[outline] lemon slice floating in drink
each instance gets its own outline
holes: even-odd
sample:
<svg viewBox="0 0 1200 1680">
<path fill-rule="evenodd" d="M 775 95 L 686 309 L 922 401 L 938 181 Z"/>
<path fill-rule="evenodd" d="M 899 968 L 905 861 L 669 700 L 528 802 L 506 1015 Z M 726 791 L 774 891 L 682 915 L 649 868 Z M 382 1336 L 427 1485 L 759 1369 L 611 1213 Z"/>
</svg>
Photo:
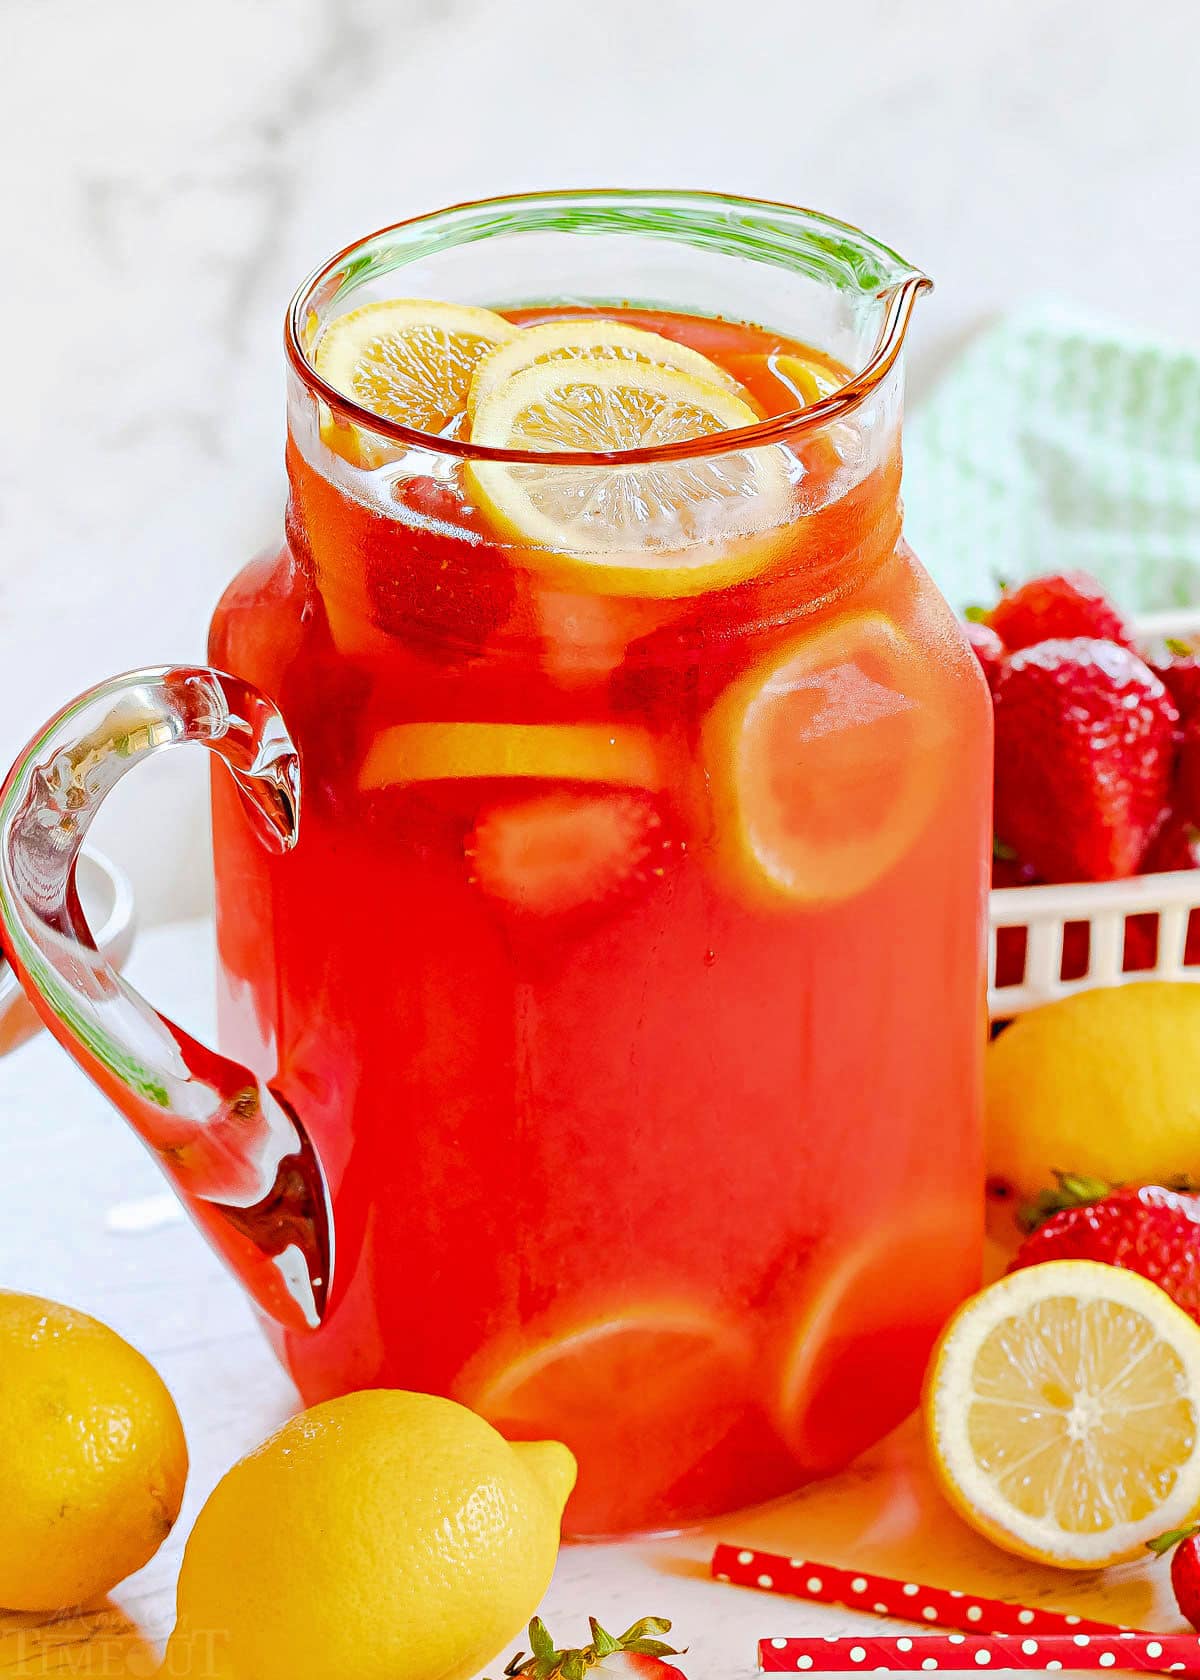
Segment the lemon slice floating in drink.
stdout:
<svg viewBox="0 0 1200 1680">
<path fill-rule="evenodd" d="M 475 367 L 467 399 L 469 415 L 474 415 L 485 398 L 510 377 L 532 366 L 587 358 L 618 363 L 638 363 L 671 368 L 734 391 L 739 388 L 733 377 L 698 351 L 655 332 L 617 321 L 581 316 L 527 327 L 484 357 Z"/>
<path fill-rule="evenodd" d="M 666 777 L 663 742 L 648 730 L 633 725 L 575 724 L 539 724 L 451 721 L 402 723 L 383 730 L 372 742 L 359 773 L 359 784 L 362 789 L 448 779 L 523 779 L 636 786 L 653 792 L 663 787 Z"/>
<path fill-rule="evenodd" d="M 710 782 L 716 856 L 723 873 L 747 896 L 767 904 L 835 902 L 865 891 L 906 853 L 934 805 L 939 790 L 941 757 L 935 749 L 938 710 L 928 661 L 883 612 L 867 611 L 843 616 L 776 653 L 731 686 L 716 703 L 702 727 L 702 761 Z"/>
<path fill-rule="evenodd" d="M 471 377 L 477 364 L 499 345 L 514 337 L 519 330 L 499 314 L 484 308 L 426 300 L 398 299 L 369 304 L 332 319 L 317 342 L 314 358 L 316 371 L 339 391 L 373 413 L 425 433 L 440 434 L 464 415 Z M 326 428 L 326 439 L 343 454 L 354 429 L 333 421 Z M 354 464 L 373 465 L 373 459 L 362 459 Z"/>
<path fill-rule="evenodd" d="M 910 1410 L 926 1369 L 930 1348 L 951 1304 L 979 1287 L 978 1234 L 962 1207 L 933 1201 L 930 1206 L 907 1210 L 903 1222 L 875 1222 L 848 1243 L 845 1239 L 813 1255 L 799 1308 L 786 1313 L 778 1335 L 784 1353 L 774 1400 L 777 1426 L 800 1464 L 810 1473 L 828 1473 L 868 1445 Z M 880 1371 L 887 1371 L 886 1393 L 878 1381 Z"/>
<path fill-rule="evenodd" d="M 718 434 L 752 425 L 760 416 L 726 384 L 642 360 L 591 357 L 536 362 L 493 387 L 477 404 L 471 425 L 473 443 L 538 452 L 619 452 L 712 437 L 712 451 L 690 459 L 574 466 L 472 460 L 465 469 L 468 491 L 502 538 L 531 550 L 530 560 L 573 589 L 658 598 L 691 596 L 741 581 L 766 566 L 783 541 L 791 497 L 788 457 L 779 446 L 721 451 Z"/>
<path fill-rule="evenodd" d="M 965 1519 L 997 1544 L 1022 1556 L 1063 1568 L 1094 1569 L 1140 1555 L 1148 1539 L 1193 1520 L 1200 1505 L 1200 1329 L 1158 1286 L 1127 1270 L 1087 1261 L 1058 1261 L 1012 1273 L 972 1298 L 948 1324 L 933 1360 L 927 1386 L 926 1421 L 933 1466 L 946 1494 Z"/>
<path fill-rule="evenodd" d="M 511 1439 L 554 1439 L 571 1446 L 580 1462 L 580 1479 L 568 1510 L 567 1529 L 575 1534 L 617 1533 L 631 1520 L 654 1523 L 657 1499 L 668 1509 L 670 1490 L 709 1452 L 725 1440 L 754 1402 L 752 1348 L 737 1326 L 695 1306 L 665 1302 L 575 1324 L 539 1341 L 535 1332 L 519 1347 L 486 1355 L 456 1383 L 455 1395 Z M 630 1486 L 624 1486 L 612 1467 L 630 1464 Z"/>
<path fill-rule="evenodd" d="M 787 353 L 779 353 L 769 359 L 772 370 L 778 378 L 793 388 L 805 406 L 810 406 L 835 392 L 844 381 L 836 376 L 832 370 L 812 360 Z"/>
</svg>

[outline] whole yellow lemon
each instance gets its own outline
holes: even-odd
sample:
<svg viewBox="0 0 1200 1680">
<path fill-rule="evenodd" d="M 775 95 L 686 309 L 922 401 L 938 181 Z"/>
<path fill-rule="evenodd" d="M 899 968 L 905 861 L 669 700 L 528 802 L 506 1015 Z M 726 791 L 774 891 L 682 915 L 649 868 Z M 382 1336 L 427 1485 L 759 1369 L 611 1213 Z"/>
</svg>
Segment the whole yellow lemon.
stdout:
<svg viewBox="0 0 1200 1680">
<path fill-rule="evenodd" d="M 203 1507 L 187 1543 L 178 1586 L 177 1623 L 168 1651 L 169 1673 L 204 1673 L 230 1680 L 465 1680 L 497 1655 L 528 1621 L 548 1585 L 557 1556 L 561 1513 L 576 1476 L 570 1450 L 556 1442 L 510 1444 L 480 1417 L 449 1400 L 418 1393 L 375 1390 L 331 1400 L 295 1417 L 226 1474 Z"/>
<path fill-rule="evenodd" d="M 1200 984 L 1145 982 L 1081 992 L 1018 1017 L 989 1047 L 986 1063 L 987 1172 L 1024 1199 L 1053 1184 L 1054 1169 L 1120 1182 L 1160 1182 L 1182 1174 L 1200 1179 Z"/>
<path fill-rule="evenodd" d="M 0 1290 L 0 1608 L 44 1612 L 79 1606 L 102 1596 L 154 1556 L 178 1516 L 189 1466 L 179 1415 L 164 1383 L 146 1359 L 109 1328 L 82 1313 L 37 1297 Z"/>
</svg>

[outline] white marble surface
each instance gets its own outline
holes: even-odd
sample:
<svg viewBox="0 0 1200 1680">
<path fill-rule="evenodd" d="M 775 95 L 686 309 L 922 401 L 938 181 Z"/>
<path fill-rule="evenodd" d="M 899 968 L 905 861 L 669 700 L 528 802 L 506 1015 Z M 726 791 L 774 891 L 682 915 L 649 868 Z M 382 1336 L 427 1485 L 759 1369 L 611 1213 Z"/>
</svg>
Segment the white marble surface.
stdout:
<svg viewBox="0 0 1200 1680">
<path fill-rule="evenodd" d="M 940 282 L 917 327 L 912 365 L 918 394 L 982 318 L 1046 289 L 1195 339 L 1200 236 L 1195 82 L 1200 16 L 1195 0 L 1130 7 L 1125 0 L 748 0 L 204 0 L 0 0 L 0 126 L 4 400 L 0 407 L 0 754 L 6 761 L 44 715 L 78 688 L 118 668 L 201 655 L 207 614 L 225 579 L 278 529 L 281 501 L 281 311 L 294 284 L 319 258 L 380 223 L 466 197 L 547 185 L 634 184 L 720 187 L 818 205 L 883 235 Z M 117 794 L 98 834 L 135 873 L 149 920 L 202 907 L 208 891 L 203 763 L 189 754 L 153 766 Z"/>
<path fill-rule="evenodd" d="M 238 1289 L 174 1206 L 145 1150 L 56 1046 L 42 1033 L 0 1063 L 0 1285 L 62 1299 L 112 1324 L 153 1360 L 176 1397 L 188 1436 L 192 1467 L 183 1518 L 157 1557 L 92 1614 L 59 1622 L 0 1614 L 0 1673 L 8 1680 L 151 1675 L 157 1646 L 172 1626 L 175 1576 L 189 1524 L 218 1477 L 283 1419 L 295 1404 L 294 1391 L 262 1338 Z M 564 1548 L 543 1612 L 563 1638 L 586 1638 L 586 1617 L 624 1626 L 645 1613 L 669 1617 L 689 1652 L 680 1665 L 688 1680 L 750 1680 L 757 1639 L 779 1635 L 880 1630 L 873 1618 L 710 1582 L 706 1565 L 717 1539 L 856 1569 L 861 1568 L 1164 1631 L 1180 1629 L 1164 1566 L 1151 1559 L 1094 1576 L 1077 1576 L 1020 1563 L 975 1536 L 955 1517 L 930 1481 L 918 1432 L 911 1422 L 841 1476 L 768 1508 L 727 1518 L 673 1539 Z M 211 1034 L 212 929 L 204 920 L 152 929 L 140 942 L 127 972 L 132 979 L 195 1033 Z"/>
</svg>

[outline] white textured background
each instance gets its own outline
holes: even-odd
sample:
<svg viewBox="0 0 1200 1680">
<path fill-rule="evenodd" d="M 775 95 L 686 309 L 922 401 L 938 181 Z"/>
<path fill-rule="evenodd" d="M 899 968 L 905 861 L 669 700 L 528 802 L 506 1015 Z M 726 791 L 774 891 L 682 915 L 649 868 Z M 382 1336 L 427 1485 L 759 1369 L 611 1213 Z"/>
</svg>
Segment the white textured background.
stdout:
<svg viewBox="0 0 1200 1680">
<path fill-rule="evenodd" d="M 281 506 L 282 390 L 280 316 L 293 285 L 321 257 L 381 223 L 465 197 L 544 186 L 611 184 L 717 187 L 812 204 L 870 228 L 934 275 L 940 288 L 918 319 L 912 366 L 917 397 L 968 334 L 1009 302 L 1049 290 L 1196 340 L 1200 254 L 1199 4 L 1188 0 L 760 0 L 203 0 L 0 0 L 0 302 L 0 754 L 6 761 L 46 714 L 77 689 L 118 668 L 201 655 L 207 615 L 226 577 L 277 532 Z M 134 873 L 148 920 L 203 908 L 209 888 L 203 764 L 197 755 L 174 755 L 119 791 L 97 834 Z"/>
</svg>

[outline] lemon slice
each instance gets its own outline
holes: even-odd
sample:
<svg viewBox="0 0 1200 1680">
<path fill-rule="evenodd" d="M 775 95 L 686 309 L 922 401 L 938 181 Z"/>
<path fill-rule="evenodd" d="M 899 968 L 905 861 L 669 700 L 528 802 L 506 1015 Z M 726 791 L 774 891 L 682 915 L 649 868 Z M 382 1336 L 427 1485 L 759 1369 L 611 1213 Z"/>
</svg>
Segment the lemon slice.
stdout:
<svg viewBox="0 0 1200 1680">
<path fill-rule="evenodd" d="M 1137 1556 L 1151 1537 L 1191 1521 L 1200 1507 L 1200 1329 L 1158 1286 L 1127 1270 L 1087 1261 L 1057 1261 L 1027 1268 L 994 1283 L 963 1306 L 944 1331 L 927 1382 L 926 1423 L 934 1469 L 949 1499 L 970 1524 L 1010 1552 L 1063 1568 L 1095 1568 Z"/>
<path fill-rule="evenodd" d="M 718 445 L 710 456 L 677 461 L 570 467 L 532 463 L 471 462 L 466 473 L 470 494 L 504 538 L 542 551 L 537 558 L 576 589 L 659 598 L 688 596 L 741 581 L 759 570 L 775 552 L 790 505 L 791 487 L 785 452 L 777 446 L 721 453 Z M 717 435 L 756 423 L 757 414 L 733 391 L 687 372 L 650 363 L 584 358 L 536 363 L 495 386 L 477 405 L 472 424 L 472 442 L 532 451 L 616 452 Z"/>
<path fill-rule="evenodd" d="M 639 363 L 676 369 L 735 392 L 739 388 L 734 378 L 701 353 L 654 332 L 612 320 L 600 319 L 588 316 L 544 323 L 526 328 L 485 356 L 475 367 L 468 394 L 468 413 L 473 417 L 482 401 L 504 380 L 534 365 L 585 358 L 618 363 Z"/>
<path fill-rule="evenodd" d="M 849 1241 L 844 1238 L 814 1256 L 805 1278 L 806 1293 L 794 1315 L 789 1312 L 780 1341 L 785 1350 L 775 1400 L 776 1423 L 799 1463 L 809 1471 L 823 1473 L 839 1467 L 906 1416 L 916 1402 L 932 1346 L 952 1306 L 979 1286 L 978 1219 L 973 1210 L 935 1201 L 928 1207 L 907 1209 L 902 1222 L 875 1224 Z M 876 1379 L 882 1369 L 889 1373 L 886 1386 Z"/>
<path fill-rule="evenodd" d="M 468 388 L 474 368 L 496 346 L 514 337 L 519 330 L 498 314 L 484 308 L 417 299 L 396 299 L 369 304 L 333 319 L 318 340 L 313 363 L 318 374 L 359 405 L 387 419 L 426 433 L 440 434 L 465 413 Z"/>
<path fill-rule="evenodd" d="M 611 727 L 595 724 L 529 724 L 474 722 L 421 722 L 396 725 L 377 734 L 368 750 L 358 777 L 362 789 L 435 780 L 526 778 L 636 786 L 655 792 L 664 785 L 664 763 L 660 741 L 649 731 L 632 726 Z"/>
<path fill-rule="evenodd" d="M 786 353 L 780 353 L 769 358 L 770 366 L 777 377 L 793 388 L 803 404 L 809 406 L 823 399 L 839 389 L 842 382 L 827 368 L 805 358 Z"/>
<path fill-rule="evenodd" d="M 620 1310 L 615 1316 L 525 1332 L 519 1340 L 486 1349 L 459 1377 L 454 1395 L 512 1440 L 551 1439 L 568 1444 L 579 1462 L 579 1479 L 566 1519 L 567 1531 L 577 1535 L 609 1534 L 638 1527 L 659 1526 L 686 1507 L 685 1479 L 709 1452 L 719 1452 L 755 1405 L 753 1351 L 739 1324 L 690 1304 L 665 1302 Z"/>
<path fill-rule="evenodd" d="M 711 790 L 717 863 L 745 897 L 766 901 L 833 902 L 866 890 L 899 860 L 927 820 L 940 791 L 942 756 L 936 750 L 940 716 L 928 661 L 883 612 L 849 613 L 787 645 L 731 685 L 717 701 L 702 728 L 701 755 Z"/>
</svg>

